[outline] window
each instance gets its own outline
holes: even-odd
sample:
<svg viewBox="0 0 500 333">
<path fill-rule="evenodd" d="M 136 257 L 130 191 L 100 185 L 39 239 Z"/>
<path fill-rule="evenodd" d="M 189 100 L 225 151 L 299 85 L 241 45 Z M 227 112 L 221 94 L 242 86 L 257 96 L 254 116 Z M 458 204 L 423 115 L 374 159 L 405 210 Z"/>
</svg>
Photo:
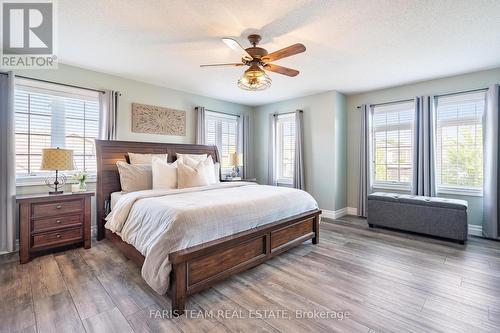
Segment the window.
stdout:
<svg viewBox="0 0 500 333">
<path fill-rule="evenodd" d="M 215 112 L 211 112 L 207 111 L 205 117 L 206 140 L 206 144 L 211 145 L 216 145 L 218 149 L 221 159 L 221 161 L 228 160 L 229 154 L 237 152 L 238 124 L 238 117 Z M 223 167 L 221 164 L 221 172 L 223 176 L 231 173 L 233 167 Z"/>
<path fill-rule="evenodd" d="M 295 113 L 290 114 L 277 115 L 276 128 L 276 175 L 278 183 L 287 184 L 292 184 L 293 180 L 295 152 Z"/>
<path fill-rule="evenodd" d="M 483 182 L 483 140 L 482 121 L 485 105 L 485 92 L 438 97 L 437 102 L 436 159 L 437 170 L 436 177 L 439 192 L 474 192 L 481 193 Z"/>
<path fill-rule="evenodd" d="M 405 102 L 396 104 L 375 106 L 372 119 L 372 133 L 373 181 L 373 186 L 381 188 L 391 188 L 410 189 L 412 180 L 412 149 L 414 114 L 414 102 Z"/>
<path fill-rule="evenodd" d="M 40 170 L 42 149 L 46 148 L 57 147 L 72 149 L 74 153 L 75 167 L 79 170 L 85 170 L 92 174 L 96 174 L 96 165 L 94 139 L 98 137 L 99 108 L 98 93 L 51 84 L 42 83 L 26 80 L 17 80 L 15 94 L 15 128 L 16 178 L 28 182 L 32 180 L 36 182 L 41 177 L 47 176 L 48 172 Z"/>
</svg>

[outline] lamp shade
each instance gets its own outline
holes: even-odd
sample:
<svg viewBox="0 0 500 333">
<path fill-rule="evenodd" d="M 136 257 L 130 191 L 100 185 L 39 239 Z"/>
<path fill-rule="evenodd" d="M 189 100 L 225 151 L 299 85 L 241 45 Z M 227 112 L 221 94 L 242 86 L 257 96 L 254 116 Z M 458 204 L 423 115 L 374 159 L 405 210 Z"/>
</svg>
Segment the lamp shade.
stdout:
<svg viewBox="0 0 500 333">
<path fill-rule="evenodd" d="M 42 149 L 42 157 L 41 170 L 48 170 L 52 171 L 59 170 L 74 170 L 73 150 L 68 149 L 52 148 L 47 149 Z"/>
<path fill-rule="evenodd" d="M 230 166 L 243 166 L 243 158 L 242 154 L 235 153 L 231 153 L 230 155 L 229 153 L 228 164 Z"/>
</svg>

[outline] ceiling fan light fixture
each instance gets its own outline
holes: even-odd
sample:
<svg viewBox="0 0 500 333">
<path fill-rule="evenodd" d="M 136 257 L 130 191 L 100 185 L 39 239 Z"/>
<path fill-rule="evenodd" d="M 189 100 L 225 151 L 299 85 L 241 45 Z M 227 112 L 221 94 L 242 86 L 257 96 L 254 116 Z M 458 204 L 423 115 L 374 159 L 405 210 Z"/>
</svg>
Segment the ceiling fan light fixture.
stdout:
<svg viewBox="0 0 500 333">
<path fill-rule="evenodd" d="M 238 87 L 244 90 L 253 91 L 259 91 L 264 90 L 270 87 L 272 83 L 271 79 L 265 72 L 261 70 L 263 72 L 259 76 L 247 75 L 247 71 L 237 82 Z"/>
<path fill-rule="evenodd" d="M 257 65 L 254 64 L 250 66 L 250 68 L 245 71 L 244 76 L 249 77 L 247 78 L 255 77 L 259 77 L 265 75 L 265 71 L 262 69 Z"/>
</svg>

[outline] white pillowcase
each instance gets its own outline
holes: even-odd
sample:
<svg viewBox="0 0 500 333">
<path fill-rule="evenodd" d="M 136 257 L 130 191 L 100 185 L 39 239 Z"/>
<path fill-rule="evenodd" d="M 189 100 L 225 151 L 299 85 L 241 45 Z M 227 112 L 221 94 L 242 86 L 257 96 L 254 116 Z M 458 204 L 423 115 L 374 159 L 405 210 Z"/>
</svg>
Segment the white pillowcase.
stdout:
<svg viewBox="0 0 500 333">
<path fill-rule="evenodd" d="M 163 158 L 153 157 L 152 160 L 152 189 L 173 189 L 177 188 L 177 161 L 171 164 L 170 164 L 163 160 Z"/>
<path fill-rule="evenodd" d="M 129 152 L 128 154 L 130 162 L 130 164 L 135 165 L 152 165 L 152 161 L 153 157 L 159 158 L 167 162 L 168 154 L 151 154 L 131 153 Z"/>
<path fill-rule="evenodd" d="M 213 162 L 212 156 L 209 156 L 203 160 L 199 161 L 190 157 L 185 155 L 181 159 L 182 162 L 192 168 L 197 168 L 199 164 L 204 164 L 207 168 L 207 178 L 210 185 L 220 183 L 219 175 L 220 173 L 220 164 Z"/>
<path fill-rule="evenodd" d="M 210 174 L 213 174 L 213 169 L 206 163 L 201 162 L 194 168 L 191 167 L 184 163 L 179 161 L 178 164 L 177 174 L 178 176 L 178 189 L 200 186 L 205 186 L 210 184 L 207 176 Z"/>
</svg>

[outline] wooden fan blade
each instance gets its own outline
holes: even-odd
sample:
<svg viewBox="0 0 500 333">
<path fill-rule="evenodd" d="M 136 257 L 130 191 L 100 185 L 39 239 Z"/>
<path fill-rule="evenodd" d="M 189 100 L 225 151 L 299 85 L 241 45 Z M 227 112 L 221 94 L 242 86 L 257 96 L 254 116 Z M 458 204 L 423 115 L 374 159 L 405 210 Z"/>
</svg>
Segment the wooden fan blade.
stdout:
<svg viewBox="0 0 500 333">
<path fill-rule="evenodd" d="M 252 60 L 253 58 L 245 49 L 241 44 L 234 39 L 226 37 L 221 39 L 223 40 L 222 41 L 228 46 L 232 49 L 240 53 L 242 57 L 246 59 L 247 60 Z"/>
<path fill-rule="evenodd" d="M 200 67 L 208 67 L 227 66 L 232 66 L 236 67 L 240 66 L 244 66 L 244 64 L 242 63 L 224 63 L 220 64 L 208 64 L 200 65 Z"/>
<path fill-rule="evenodd" d="M 262 61 L 266 62 L 270 62 L 287 57 L 307 51 L 304 45 L 299 43 L 298 43 L 282 49 L 271 53 L 263 57 L 262 56 Z"/>
<path fill-rule="evenodd" d="M 293 77 L 297 76 L 299 73 L 299 71 L 285 67 L 280 66 L 272 64 L 267 64 L 263 66 L 265 70 L 268 70 L 277 73 Z"/>
</svg>

